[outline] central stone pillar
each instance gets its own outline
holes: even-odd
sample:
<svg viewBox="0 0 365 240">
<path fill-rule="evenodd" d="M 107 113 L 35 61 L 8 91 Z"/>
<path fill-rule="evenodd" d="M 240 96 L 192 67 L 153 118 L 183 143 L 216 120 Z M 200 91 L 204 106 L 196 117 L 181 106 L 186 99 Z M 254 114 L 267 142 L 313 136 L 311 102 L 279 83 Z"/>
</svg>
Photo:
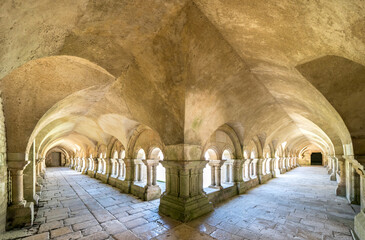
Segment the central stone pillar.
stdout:
<svg viewBox="0 0 365 240">
<path fill-rule="evenodd" d="M 130 193 L 131 191 L 131 187 L 133 183 L 134 179 L 135 172 L 135 168 L 134 159 L 126 159 L 126 158 L 122 160 L 124 163 L 125 169 L 124 178 L 119 180 L 121 180 L 122 181 L 117 181 L 117 188 L 118 188 L 124 193 Z"/>
<path fill-rule="evenodd" d="M 163 214 L 184 222 L 191 220 L 207 213 L 213 210 L 213 207 L 208 198 L 203 190 L 203 169 L 208 162 L 204 160 L 164 160 L 162 163 L 166 170 L 166 190 L 161 197 L 159 211 Z"/>
<path fill-rule="evenodd" d="M 336 172 L 337 174 L 338 168 L 337 170 L 338 166 L 338 162 L 336 161 L 338 161 L 336 157 L 331 157 L 332 165 L 332 169 L 331 167 L 332 172 L 330 176 L 330 180 L 332 181 L 336 181 L 337 179 Z"/>
<path fill-rule="evenodd" d="M 124 163 L 123 159 L 117 159 L 119 171 L 118 172 L 118 176 L 117 178 L 121 180 L 124 180 L 125 172 Z"/>
<path fill-rule="evenodd" d="M 27 224 L 33 225 L 34 211 L 34 206 L 33 202 L 27 202 L 24 198 L 23 173 L 24 169 L 30 162 L 25 160 L 25 155 L 20 153 L 8 153 L 8 168 L 11 174 L 12 189 L 12 201 L 10 205 L 7 210 L 7 230 L 17 227 L 22 227 Z"/>
<path fill-rule="evenodd" d="M 257 160 L 257 164 L 258 168 L 257 174 L 259 179 L 259 183 L 262 184 L 264 183 L 264 181 L 263 177 L 265 174 L 263 170 L 264 161 L 265 160 L 261 158 Z"/>
<path fill-rule="evenodd" d="M 36 192 L 39 197 L 41 195 L 41 191 L 43 186 L 43 179 L 40 174 L 41 172 L 41 163 L 42 159 L 38 158 L 36 161 Z"/>
<path fill-rule="evenodd" d="M 161 195 L 161 190 L 159 186 L 157 185 L 156 176 L 156 168 L 159 163 L 159 160 L 142 160 L 142 161 L 147 167 L 147 185 L 145 186 L 144 199 L 144 200 L 148 200 L 147 201 L 159 198 Z"/>
<path fill-rule="evenodd" d="M 232 176 L 234 185 L 236 185 L 237 189 L 237 194 L 240 194 L 244 192 L 244 190 L 241 190 L 244 183 L 243 178 L 243 171 L 244 159 L 234 159 L 232 165 Z"/>
<path fill-rule="evenodd" d="M 82 160 L 83 165 L 82 163 L 81 173 L 83 174 L 87 174 L 88 168 L 89 170 L 89 158 L 87 158 L 83 157 Z"/>
<path fill-rule="evenodd" d="M 95 178 L 98 171 L 99 166 L 99 162 L 98 158 L 94 158 L 92 159 L 93 161 L 93 169 L 89 172 L 89 176 L 93 177 Z"/>
<path fill-rule="evenodd" d="M 360 201 L 361 211 L 355 216 L 354 223 L 354 228 L 355 232 L 359 238 L 360 239 L 365 239 L 365 188 L 365 172 L 364 165 L 362 164 L 356 164 L 356 171 L 359 175 L 360 177 Z M 361 158 L 357 158 L 356 162 L 365 162 L 365 157 Z"/>
<path fill-rule="evenodd" d="M 340 171 L 339 173 L 340 177 L 336 191 L 336 195 L 345 197 L 346 195 L 346 177 L 345 164 L 345 160 L 342 156 L 337 159 L 339 168 L 338 170 Z"/>
</svg>

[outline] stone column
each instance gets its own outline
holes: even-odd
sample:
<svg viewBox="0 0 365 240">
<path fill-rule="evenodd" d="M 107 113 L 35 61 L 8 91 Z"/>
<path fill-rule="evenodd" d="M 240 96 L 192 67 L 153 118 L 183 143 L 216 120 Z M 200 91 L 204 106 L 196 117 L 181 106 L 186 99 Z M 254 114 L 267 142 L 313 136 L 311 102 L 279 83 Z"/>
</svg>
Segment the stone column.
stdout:
<svg viewBox="0 0 365 240">
<path fill-rule="evenodd" d="M 232 161 L 232 177 L 233 183 L 236 187 L 237 185 L 237 194 L 240 194 L 244 192 L 244 189 L 242 189 L 244 183 L 243 178 L 243 170 L 244 160 L 242 159 L 235 159 L 230 161 Z"/>
<path fill-rule="evenodd" d="M 147 185 L 145 186 L 144 199 L 145 200 L 151 200 L 159 198 L 161 195 L 161 191 L 160 187 L 156 184 L 156 168 L 159 163 L 159 160 L 142 160 L 142 162 L 146 165 L 147 169 Z"/>
<path fill-rule="evenodd" d="M 89 167 L 89 159 L 87 158 L 82 158 L 83 164 L 83 166 L 81 170 L 82 174 L 87 174 L 87 171 Z"/>
<path fill-rule="evenodd" d="M 152 166 L 152 185 L 157 185 L 157 167 L 159 164 L 159 160 L 157 164 Z"/>
<path fill-rule="evenodd" d="M 328 174 L 330 174 L 331 176 L 332 172 L 332 157 L 331 156 L 327 156 L 328 167 L 327 165 Z"/>
<path fill-rule="evenodd" d="M 359 239 L 365 239 L 365 189 L 365 172 L 364 165 L 360 164 L 356 164 L 356 171 L 360 176 L 360 201 L 361 211 L 355 216 L 354 223 L 354 229 Z M 359 156 L 360 159 L 355 160 L 355 162 L 360 163 L 360 162 L 364 163 L 365 159 L 363 157 L 362 160 Z"/>
<path fill-rule="evenodd" d="M 271 176 L 272 178 L 272 158 L 267 158 L 266 161 L 266 167 L 265 171 L 266 169 L 266 174 Z"/>
<path fill-rule="evenodd" d="M 101 158 L 97 158 L 98 163 L 97 166 L 98 166 L 97 169 L 97 174 L 101 174 L 103 171 L 103 162 Z"/>
<path fill-rule="evenodd" d="M 263 176 L 266 174 L 263 171 L 263 169 L 264 159 L 258 159 L 257 162 L 258 170 L 257 175 L 259 179 L 259 183 L 261 184 L 264 183 Z"/>
<path fill-rule="evenodd" d="M 245 170 L 245 174 L 244 174 L 243 179 L 244 181 L 248 181 L 252 178 L 250 178 L 251 172 L 250 174 L 251 163 L 251 159 L 244 159 L 243 162 L 243 169 Z M 247 172 L 247 176 L 246 174 Z"/>
<path fill-rule="evenodd" d="M 145 163 L 147 167 L 147 186 L 152 186 L 152 166 L 146 163 Z M 145 159 L 144 162 L 146 161 Z"/>
<path fill-rule="evenodd" d="M 122 179 L 120 180 L 124 179 L 124 174 L 125 176 L 124 169 L 124 163 L 123 159 L 117 159 L 118 165 L 119 163 L 119 168 L 118 179 Z"/>
<path fill-rule="evenodd" d="M 8 164 L 11 175 L 12 181 L 12 204 L 15 205 L 24 205 L 25 201 L 23 195 L 23 171 L 28 164 L 29 162 L 27 161 L 23 161 L 25 162 L 24 166 L 21 166 L 18 162 L 17 165 L 19 165 L 15 167 L 15 166 L 14 162 L 9 162 Z M 17 167 L 19 167 L 19 168 L 15 168 Z"/>
<path fill-rule="evenodd" d="M 35 156 L 33 153 L 33 148 L 31 148 L 30 153 L 28 157 L 29 163 L 23 172 L 23 180 L 26 184 L 24 186 L 24 197 L 28 202 L 32 202 L 36 205 L 38 205 L 39 197 L 36 193 L 37 178 L 36 167 L 36 161 Z"/>
<path fill-rule="evenodd" d="M 297 161 L 298 157 L 294 157 L 293 162 L 294 160 L 294 168 L 297 167 L 298 167 L 298 165 Z"/>
<path fill-rule="evenodd" d="M 336 191 L 336 195 L 345 197 L 346 195 L 346 178 L 345 163 L 345 159 L 341 157 L 340 156 L 337 160 L 339 165 L 339 168 L 340 172 L 339 173 L 340 177 Z"/>
<path fill-rule="evenodd" d="M 91 172 L 91 177 L 94 177 L 95 178 L 98 171 L 99 166 L 99 162 L 98 158 L 94 158 L 92 159 L 93 163 L 93 168 Z"/>
<path fill-rule="evenodd" d="M 273 175 L 274 177 L 278 177 L 281 173 L 281 163 L 280 158 L 275 158 L 273 161 Z"/>
<path fill-rule="evenodd" d="M 243 182 L 243 168 L 244 160 L 242 159 L 235 159 L 233 160 L 232 161 L 232 170 L 233 168 L 232 174 L 233 182 L 237 184 Z"/>
<path fill-rule="evenodd" d="M 286 157 L 284 160 L 285 162 L 285 170 L 287 173 L 290 169 L 289 163 L 290 157 Z"/>
<path fill-rule="evenodd" d="M 166 215 L 184 222 L 194 219 L 213 210 L 212 206 L 203 190 L 203 169 L 207 163 L 207 161 L 201 160 L 165 160 L 161 163 L 166 169 L 166 174 L 167 178 L 166 185 L 166 191 L 162 195 L 159 210 L 162 214 Z"/>
<path fill-rule="evenodd" d="M 330 176 L 330 180 L 332 181 L 336 181 L 337 179 L 336 172 L 337 174 L 337 158 L 335 157 L 331 157 L 332 165 L 332 171 Z"/>
<path fill-rule="evenodd" d="M 7 210 L 7 229 L 9 230 L 15 227 L 21 227 L 27 224 L 33 225 L 34 211 L 34 206 L 33 202 L 28 202 L 24 200 L 24 196 L 23 191 L 24 191 L 23 182 L 23 171 L 30 161 L 25 161 L 25 155 L 20 153 L 8 153 L 8 168 L 11 174 L 12 188 L 12 201 L 10 205 Z"/>
<path fill-rule="evenodd" d="M 230 171 L 231 169 L 230 168 L 230 164 L 226 164 L 226 180 L 224 180 L 228 183 L 231 181 L 230 176 L 231 175 Z"/>
<path fill-rule="evenodd" d="M 137 164 L 138 170 L 138 174 L 137 181 L 141 182 L 142 180 L 142 164 L 140 163 Z"/>
<path fill-rule="evenodd" d="M 221 167 L 223 164 L 221 165 L 220 163 L 218 166 L 217 164 L 215 168 L 216 172 L 216 185 L 218 188 L 222 188 L 221 183 Z"/>
<path fill-rule="evenodd" d="M 211 183 L 209 187 L 215 187 L 216 185 L 216 175 L 215 164 L 214 166 L 213 162 L 209 162 L 209 166 L 211 167 Z"/>
<path fill-rule="evenodd" d="M 40 196 L 43 185 L 43 179 L 40 174 L 41 163 L 41 159 L 37 159 L 36 162 L 37 163 L 36 166 L 36 191 L 37 195 L 39 195 Z"/>
<path fill-rule="evenodd" d="M 122 160 L 124 162 L 125 166 L 125 176 L 122 180 L 117 182 L 117 187 L 124 193 L 130 193 L 131 191 L 131 187 L 133 183 L 134 179 L 135 169 L 135 160 L 133 159 L 128 159 L 126 158 Z"/>
<path fill-rule="evenodd" d="M 214 188 L 222 189 L 221 182 L 221 168 L 224 163 L 227 160 L 210 160 L 209 163 L 211 167 L 212 165 L 212 172 L 215 172 L 213 173 L 212 174 L 212 185 L 208 186 Z M 214 186 L 213 184 L 214 182 Z"/>
</svg>

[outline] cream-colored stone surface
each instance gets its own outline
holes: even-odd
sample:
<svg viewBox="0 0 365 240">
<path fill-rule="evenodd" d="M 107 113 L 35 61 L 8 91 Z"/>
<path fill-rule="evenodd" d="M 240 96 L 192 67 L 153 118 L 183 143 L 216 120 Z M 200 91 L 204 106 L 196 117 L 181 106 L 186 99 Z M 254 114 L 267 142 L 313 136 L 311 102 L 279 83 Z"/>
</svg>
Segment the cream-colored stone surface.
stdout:
<svg viewBox="0 0 365 240">
<path fill-rule="evenodd" d="M 233 161 L 231 188 L 226 188 L 211 200 L 216 203 L 229 196 L 242 193 L 301 164 L 306 165 L 311 151 L 321 152 L 331 180 L 338 182 L 337 194 L 344 196 L 351 202 L 356 195 L 360 208 L 364 209 L 364 176 L 365 132 L 364 128 L 365 50 L 365 3 L 361 0 L 337 1 L 299 0 L 265 1 L 173 0 L 169 1 L 153 0 L 61 1 L 43 0 L 33 1 L 5 0 L 0 3 L 0 87 L 5 115 L 0 117 L 0 175 L 3 180 L 0 189 L 0 209 L 8 203 L 11 210 L 24 203 L 22 198 L 35 203 L 43 188 L 47 157 L 54 152 L 60 153 L 66 166 L 117 187 L 124 192 L 152 198 L 159 197 L 159 188 L 143 181 L 148 178 L 138 173 L 138 161 L 156 159 L 152 153 L 158 147 L 162 152 L 166 175 L 167 190 L 161 201 L 161 211 L 183 221 L 187 221 L 211 210 L 211 201 L 202 191 L 206 151 L 215 152 L 209 160 L 223 163 L 223 152 L 228 151 Z M 14 189 L 6 189 L 6 158 L 9 166 L 21 166 L 11 169 Z M 220 172 L 227 166 L 218 164 L 213 175 L 220 180 L 230 174 Z M 29 159 L 30 163 L 25 170 L 19 168 Z M 221 181 L 215 181 L 215 187 L 224 188 Z M 69 237 L 82 237 L 79 232 Z M 140 150 L 144 151 L 144 157 L 138 156 Z M 0 218 L 0 232 L 4 222 Z M 121 166 L 126 169 L 122 177 Z M 24 219 L 24 225 L 32 221 Z M 106 233 L 98 233 L 101 239 Z M 110 222 L 110 232 L 114 228 Z"/>
<path fill-rule="evenodd" d="M 2 98 L 0 98 L 0 234 L 1 234 L 5 231 L 6 223 L 6 211 L 8 199 L 8 190 L 7 181 L 8 176 L 6 160 L 6 143 L 5 128 L 3 111 Z"/>
<path fill-rule="evenodd" d="M 127 236 L 131 239 L 290 239 L 295 237 L 305 239 L 351 239 L 349 228 L 353 226 L 354 211 L 344 198 L 336 197 L 334 191 L 337 185 L 328 179 L 326 169 L 322 167 L 301 167 L 293 170 L 267 183 L 251 190 L 244 194 L 216 206 L 215 211 L 186 224 L 174 220 L 158 214 L 159 199 L 149 202 L 143 202 L 130 195 L 120 193 L 116 189 L 67 168 L 50 168 L 46 174 L 45 188 L 40 199 L 41 205 L 36 216 L 36 224 L 33 228 L 33 238 L 48 236 L 52 239 L 58 237 L 71 238 L 71 236 L 89 238 L 93 237 L 122 239 Z M 5 239 L 11 239 L 12 235 L 8 232 Z"/>
</svg>

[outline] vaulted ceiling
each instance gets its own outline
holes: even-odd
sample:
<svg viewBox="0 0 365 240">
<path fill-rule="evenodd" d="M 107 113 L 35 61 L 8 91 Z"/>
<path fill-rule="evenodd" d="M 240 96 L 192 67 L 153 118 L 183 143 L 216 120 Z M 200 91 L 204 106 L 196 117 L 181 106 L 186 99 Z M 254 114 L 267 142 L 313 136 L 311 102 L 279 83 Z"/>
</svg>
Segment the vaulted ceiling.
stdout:
<svg viewBox="0 0 365 240">
<path fill-rule="evenodd" d="M 365 1 L 264 1 L 217 0 L 171 1 L 105 1 L 59 1 L 41 0 L 33 3 L 25 1 L 4 1 L 0 3 L 0 86 L 3 96 L 9 152 L 27 151 L 35 138 L 37 147 L 48 149 L 59 146 L 69 149 L 77 145 L 86 149 L 101 143 L 106 144 L 114 136 L 126 145 L 134 128 L 141 123 L 155 130 L 166 145 L 181 143 L 203 145 L 214 131 L 225 123 L 235 130 L 242 144 L 247 144 L 255 136 L 264 136 L 264 142 L 288 142 L 288 148 L 299 150 L 311 143 L 332 154 L 352 154 L 352 144 L 356 155 L 365 155 L 364 113 L 365 65 Z"/>
</svg>

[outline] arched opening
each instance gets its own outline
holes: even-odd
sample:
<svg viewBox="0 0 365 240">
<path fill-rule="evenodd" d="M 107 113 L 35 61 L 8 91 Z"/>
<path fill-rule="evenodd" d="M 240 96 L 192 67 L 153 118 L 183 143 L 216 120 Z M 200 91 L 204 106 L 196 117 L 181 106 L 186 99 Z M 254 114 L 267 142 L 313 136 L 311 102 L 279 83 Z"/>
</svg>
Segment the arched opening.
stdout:
<svg viewBox="0 0 365 240">
<path fill-rule="evenodd" d="M 322 153 L 318 152 L 313 152 L 311 155 L 311 165 L 323 165 L 323 162 Z"/>
<path fill-rule="evenodd" d="M 160 187 L 161 188 L 161 192 L 164 192 L 166 188 L 166 174 L 165 169 L 161 163 L 161 162 L 157 165 L 156 170 L 156 179 L 157 183 Z M 156 160 L 163 161 L 164 157 L 164 156 L 160 148 L 154 148 L 151 153 L 151 158 Z"/>
</svg>

